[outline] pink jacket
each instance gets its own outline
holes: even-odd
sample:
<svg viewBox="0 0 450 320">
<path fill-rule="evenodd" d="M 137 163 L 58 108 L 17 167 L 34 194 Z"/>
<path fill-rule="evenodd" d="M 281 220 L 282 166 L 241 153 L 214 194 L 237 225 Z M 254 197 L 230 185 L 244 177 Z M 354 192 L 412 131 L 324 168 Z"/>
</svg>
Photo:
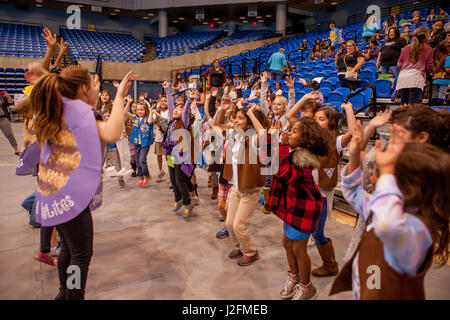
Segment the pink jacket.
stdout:
<svg viewBox="0 0 450 320">
<path fill-rule="evenodd" d="M 403 47 L 397 65 L 402 70 L 415 69 L 420 70 L 425 77 L 427 72 L 431 72 L 433 65 L 433 49 L 429 45 L 425 45 L 421 52 L 419 54 L 419 59 L 414 65 L 411 60 L 410 49 L 410 45 Z"/>
</svg>

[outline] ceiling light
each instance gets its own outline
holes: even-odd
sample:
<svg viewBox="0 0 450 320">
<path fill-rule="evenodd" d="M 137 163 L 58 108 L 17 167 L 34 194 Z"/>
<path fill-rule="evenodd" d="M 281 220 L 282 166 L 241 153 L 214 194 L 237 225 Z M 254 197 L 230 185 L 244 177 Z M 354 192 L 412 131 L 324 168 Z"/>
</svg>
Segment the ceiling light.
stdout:
<svg viewBox="0 0 450 320">
<path fill-rule="evenodd" d="M 338 2 L 331 2 L 333 3 L 329 3 L 332 5 L 338 5 Z"/>
<path fill-rule="evenodd" d="M 36 7 L 42 7 L 42 4 L 36 4 Z"/>
<path fill-rule="evenodd" d="M 205 21 L 201 24 L 205 24 L 205 25 L 209 23 Z"/>
<path fill-rule="evenodd" d="M 268 14 L 265 16 L 269 18 L 273 16 L 269 14 Z"/>
<path fill-rule="evenodd" d="M 248 22 L 247 20 L 245 20 L 241 22 L 245 23 L 249 23 Z"/>
<path fill-rule="evenodd" d="M 175 21 L 171 21 L 174 23 L 178 23 L 178 21 L 174 20 Z"/>
<path fill-rule="evenodd" d="M 143 19 L 149 19 L 149 17 L 145 16 L 144 15 Z"/>
<path fill-rule="evenodd" d="M 255 18 L 260 19 L 262 18 L 262 16 L 258 16 Z"/>
<path fill-rule="evenodd" d="M 258 22 L 263 23 L 265 21 L 263 20 L 258 20 Z"/>
<path fill-rule="evenodd" d="M 148 13 L 149 16 L 154 16 L 154 13 Z"/>
<path fill-rule="evenodd" d="M 112 16 L 118 15 L 114 12 L 111 12 L 110 15 L 114 15 Z"/>
<path fill-rule="evenodd" d="M 120 9 L 114 9 L 115 12 L 120 12 Z"/>
<path fill-rule="evenodd" d="M 218 21 L 218 24 L 223 24 L 223 22 L 222 21 Z"/>
<path fill-rule="evenodd" d="M 81 4 L 80 4 L 77 6 L 81 8 L 85 6 Z"/>
<path fill-rule="evenodd" d="M 36 0 L 36 2 L 40 3 L 44 1 L 42 0 Z"/>
<path fill-rule="evenodd" d="M 183 17 L 179 17 L 179 20 L 184 20 L 186 18 Z"/>
<path fill-rule="evenodd" d="M 218 18 L 213 18 L 213 20 L 217 21 L 221 19 Z"/>
<path fill-rule="evenodd" d="M 240 19 L 245 19 L 245 17 L 240 17 Z"/>
</svg>

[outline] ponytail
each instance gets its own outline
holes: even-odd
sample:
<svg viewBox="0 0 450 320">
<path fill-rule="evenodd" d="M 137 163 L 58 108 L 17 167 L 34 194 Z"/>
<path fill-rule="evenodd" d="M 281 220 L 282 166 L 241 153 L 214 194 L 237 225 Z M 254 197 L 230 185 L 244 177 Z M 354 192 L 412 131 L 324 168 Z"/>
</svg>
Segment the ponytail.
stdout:
<svg viewBox="0 0 450 320">
<path fill-rule="evenodd" d="M 419 59 L 419 55 L 427 42 L 427 34 L 429 31 L 429 29 L 425 27 L 418 27 L 414 32 L 414 33 L 410 47 L 410 50 L 411 60 L 413 64 L 417 63 L 418 59 Z"/>
<path fill-rule="evenodd" d="M 70 66 L 62 71 L 60 75 L 54 73 L 50 73 L 42 77 L 34 87 L 30 95 L 20 107 L 19 112 L 23 114 L 28 121 L 33 119 L 32 128 L 36 134 L 37 140 L 41 144 L 47 141 L 59 141 L 59 135 L 62 127 L 63 109 L 63 102 L 62 97 L 64 96 L 70 99 L 75 99 L 78 95 L 78 89 L 82 86 L 90 87 L 91 83 L 91 76 L 87 69 L 77 66 Z"/>
</svg>

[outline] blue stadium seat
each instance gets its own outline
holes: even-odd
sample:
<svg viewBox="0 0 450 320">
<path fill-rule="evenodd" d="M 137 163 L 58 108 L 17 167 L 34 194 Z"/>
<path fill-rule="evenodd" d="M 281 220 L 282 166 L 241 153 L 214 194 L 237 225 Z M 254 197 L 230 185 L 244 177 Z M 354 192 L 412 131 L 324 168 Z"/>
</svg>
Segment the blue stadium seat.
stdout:
<svg viewBox="0 0 450 320">
<path fill-rule="evenodd" d="M 353 109 L 358 109 L 364 106 L 365 98 L 364 94 L 362 93 L 360 93 L 356 95 L 349 99 L 349 102 L 352 103 L 353 107 Z"/>
<path fill-rule="evenodd" d="M 389 80 L 384 79 L 380 79 L 375 81 L 376 92 L 377 98 L 389 98 L 391 97 L 392 89 L 392 82 Z"/>
<path fill-rule="evenodd" d="M 349 90 L 351 89 L 345 88 L 336 88 L 336 90 L 334 91 L 341 93 L 343 95 L 344 99 L 349 95 L 351 91 Z"/>
<path fill-rule="evenodd" d="M 328 101 L 342 102 L 344 101 L 344 97 L 342 93 L 336 92 L 332 92 L 328 94 Z"/>
</svg>

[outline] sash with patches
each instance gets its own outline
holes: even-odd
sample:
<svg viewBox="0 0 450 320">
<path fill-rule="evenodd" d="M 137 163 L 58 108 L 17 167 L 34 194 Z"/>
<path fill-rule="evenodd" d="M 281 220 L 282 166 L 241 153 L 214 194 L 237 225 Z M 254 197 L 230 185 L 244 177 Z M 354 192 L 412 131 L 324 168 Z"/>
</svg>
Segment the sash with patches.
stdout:
<svg viewBox="0 0 450 320">
<path fill-rule="evenodd" d="M 57 143 L 44 143 L 40 151 L 39 162 L 39 171 L 38 190 L 36 194 L 36 220 L 43 226 L 53 226 L 62 224 L 75 218 L 88 206 L 93 210 L 101 205 L 102 200 L 102 145 L 99 137 L 93 108 L 80 100 L 74 100 L 63 97 L 64 108 L 62 129 L 60 135 L 61 141 Z"/>
<path fill-rule="evenodd" d="M 323 169 L 326 175 L 326 177 L 327 175 L 329 179 L 330 178 L 332 177 L 335 170 L 335 168 L 325 168 L 327 169 Z"/>
</svg>

